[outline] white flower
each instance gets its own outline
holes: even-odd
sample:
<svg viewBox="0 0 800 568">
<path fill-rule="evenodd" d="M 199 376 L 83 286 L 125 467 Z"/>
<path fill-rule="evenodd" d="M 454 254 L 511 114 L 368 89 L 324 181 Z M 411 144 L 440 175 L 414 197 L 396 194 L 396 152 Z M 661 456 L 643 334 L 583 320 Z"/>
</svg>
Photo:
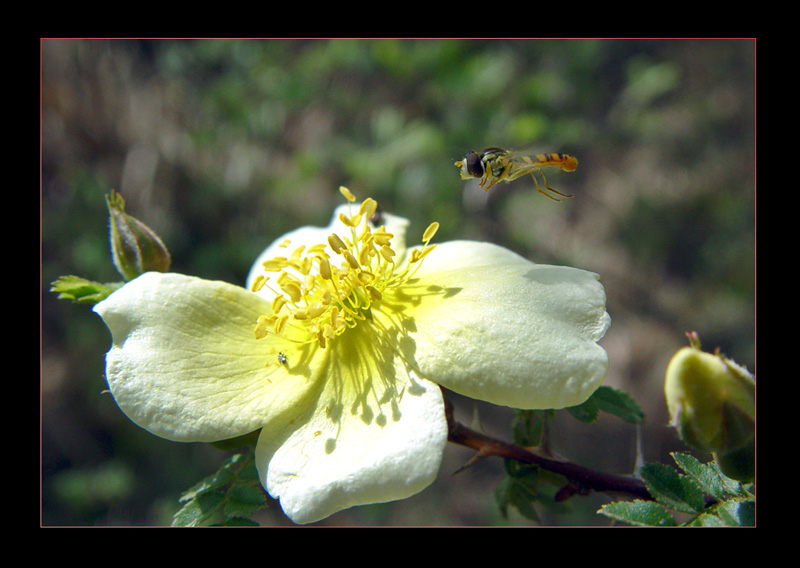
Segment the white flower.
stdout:
<svg viewBox="0 0 800 568">
<path fill-rule="evenodd" d="M 448 433 L 440 385 L 467 396 L 517 408 L 559 408 L 581 403 L 601 384 L 607 369 L 607 353 L 596 344 L 609 326 L 604 291 L 595 274 L 572 268 L 537 265 L 504 248 L 486 243 L 459 241 L 430 246 L 436 223 L 425 232 L 422 246 L 405 250 L 406 219 L 384 214 L 381 226 L 373 224 L 376 203 L 368 198 L 359 209 L 339 208 L 327 228 L 304 227 L 285 235 L 258 257 L 245 288 L 176 274 L 147 273 L 130 282 L 95 307 L 112 332 L 113 344 L 107 356 L 107 380 L 118 405 L 133 421 L 157 435 L 177 441 L 221 441 L 261 429 L 255 455 L 263 485 L 295 523 L 309 523 L 356 505 L 401 499 L 421 491 L 436 478 Z"/>
</svg>

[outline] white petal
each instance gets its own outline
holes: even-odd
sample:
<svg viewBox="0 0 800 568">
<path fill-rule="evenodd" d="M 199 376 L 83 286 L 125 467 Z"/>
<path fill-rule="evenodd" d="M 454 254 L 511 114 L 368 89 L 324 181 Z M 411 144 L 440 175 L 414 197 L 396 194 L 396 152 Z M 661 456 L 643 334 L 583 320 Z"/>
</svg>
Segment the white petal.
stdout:
<svg viewBox="0 0 800 568">
<path fill-rule="evenodd" d="M 182 441 L 215 441 L 235 437 L 255 430 L 272 420 L 284 421 L 286 415 L 297 413 L 313 388 L 308 364 L 302 365 L 298 355 L 287 365 L 277 361 L 280 346 L 266 338 L 255 341 L 254 328 L 258 315 L 269 313 L 269 304 L 254 294 L 226 283 L 209 281 L 177 274 L 147 273 L 125 285 L 94 308 L 112 332 L 113 344 L 107 355 L 107 379 L 111 391 L 121 409 L 137 424 L 162 437 Z"/>
<path fill-rule="evenodd" d="M 461 241 L 442 244 L 427 258 L 417 276 L 419 289 L 439 292 L 421 296 L 420 303 L 408 316 L 413 319 L 407 353 L 429 379 L 467 396 L 517 408 L 560 408 L 581 403 L 601 384 L 607 371 L 607 353 L 595 343 L 603 336 L 610 322 L 605 306 L 605 292 L 596 275 L 579 269 L 535 264 L 506 249 L 491 244 Z"/>
<path fill-rule="evenodd" d="M 367 335 L 351 329 L 351 333 L 340 336 L 333 344 L 332 371 L 316 408 L 304 421 L 286 425 L 285 429 L 262 429 L 256 452 L 256 460 L 264 486 L 276 498 L 289 518 L 300 524 L 314 522 L 341 510 L 358 505 L 383 502 L 409 497 L 427 487 L 436 478 L 447 437 L 447 428 L 441 392 L 437 385 L 408 375 L 403 365 L 397 366 L 390 351 L 377 349 L 356 337 Z"/>
</svg>

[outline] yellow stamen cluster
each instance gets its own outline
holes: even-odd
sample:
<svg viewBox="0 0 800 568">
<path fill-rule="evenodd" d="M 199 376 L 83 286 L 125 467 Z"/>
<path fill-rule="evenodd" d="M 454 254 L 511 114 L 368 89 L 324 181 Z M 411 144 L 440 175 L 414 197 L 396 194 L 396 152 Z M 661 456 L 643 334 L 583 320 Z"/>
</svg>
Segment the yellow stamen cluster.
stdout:
<svg viewBox="0 0 800 568">
<path fill-rule="evenodd" d="M 371 319 L 371 309 L 378 307 L 387 288 L 400 285 L 408 280 L 435 246 L 428 244 L 438 229 L 438 223 L 431 224 L 423 235 L 424 248 L 412 250 L 409 260 L 399 272 L 395 258 L 396 254 L 391 245 L 392 234 L 384 226 L 372 231 L 369 221 L 377 209 L 377 202 L 370 198 L 361 203 L 357 213 L 353 215 L 340 214 L 339 219 L 349 230 L 349 236 L 341 237 L 334 233 L 328 236 L 327 242 L 308 247 L 299 246 L 288 256 L 275 257 L 263 263 L 264 273 L 278 273 L 270 289 L 275 293 L 271 314 L 259 316 L 255 329 L 255 338 L 259 339 L 274 334 L 290 340 L 304 342 L 315 341 L 323 348 L 332 340 L 361 321 Z M 258 277 L 253 283 L 252 290 L 257 293 L 272 279 L 265 274 Z M 357 199 L 343 186 L 340 190 L 351 204 Z M 292 330 L 301 330 L 301 335 Z"/>
</svg>

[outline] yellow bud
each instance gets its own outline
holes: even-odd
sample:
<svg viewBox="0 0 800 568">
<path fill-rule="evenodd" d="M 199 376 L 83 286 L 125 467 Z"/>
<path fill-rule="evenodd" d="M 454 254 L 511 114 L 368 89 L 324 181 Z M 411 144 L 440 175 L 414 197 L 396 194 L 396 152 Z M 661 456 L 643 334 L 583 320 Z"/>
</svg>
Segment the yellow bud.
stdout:
<svg viewBox="0 0 800 568">
<path fill-rule="evenodd" d="M 664 388 L 666 400 L 672 424 L 686 443 L 698 449 L 725 454 L 740 449 L 753 440 L 755 431 L 755 383 L 753 377 L 743 368 L 722 356 L 701 351 L 697 345 L 681 349 L 674 355 L 667 368 Z"/>
</svg>

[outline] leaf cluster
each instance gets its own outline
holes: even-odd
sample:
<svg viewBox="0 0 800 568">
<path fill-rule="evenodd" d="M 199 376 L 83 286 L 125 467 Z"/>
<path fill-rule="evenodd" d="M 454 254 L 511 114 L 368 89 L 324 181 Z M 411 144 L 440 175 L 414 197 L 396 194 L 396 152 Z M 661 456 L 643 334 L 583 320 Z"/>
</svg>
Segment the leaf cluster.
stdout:
<svg viewBox="0 0 800 568">
<path fill-rule="evenodd" d="M 729 478 L 720 472 L 716 462 L 702 463 L 691 455 L 676 452 L 671 455 L 683 473 L 665 464 L 655 463 L 645 464 L 641 471 L 642 478 L 655 501 L 639 500 L 609 503 L 600 509 L 600 513 L 613 519 L 637 526 L 755 526 L 755 497 L 750 486 Z M 681 514 L 688 519 L 680 521 L 676 516 Z"/>
<path fill-rule="evenodd" d="M 553 508 L 555 502 L 561 502 L 573 495 L 588 493 L 585 489 L 561 476 L 545 470 L 536 465 L 521 464 L 512 459 L 504 459 L 507 476 L 499 484 L 495 493 L 495 499 L 504 518 L 508 518 L 508 508 L 514 506 L 523 517 L 536 522 L 541 521 L 535 505 L 541 503 Z M 624 392 L 608 386 L 601 386 L 582 404 L 564 409 L 573 417 L 584 423 L 591 423 L 598 419 L 601 411 L 633 424 L 640 424 L 644 419 L 644 413 L 634 399 Z M 512 426 L 515 444 L 526 447 L 547 448 L 546 432 L 548 419 L 554 411 L 550 410 L 525 410 L 517 412 Z"/>
<path fill-rule="evenodd" d="M 247 454 L 236 454 L 226 461 L 217 472 L 205 478 L 181 495 L 180 502 L 183 507 L 173 516 L 173 526 L 259 526 L 248 517 L 267 507 L 267 498 L 260 484 L 252 453 Z"/>
<path fill-rule="evenodd" d="M 94 305 L 103 300 L 123 285 L 123 282 L 111 283 L 103 283 L 92 281 L 81 277 L 71 276 L 61 276 L 56 281 L 52 282 L 50 291 L 58 294 L 58 299 L 63 300 L 69 300 L 74 303 L 83 304 Z"/>
</svg>

